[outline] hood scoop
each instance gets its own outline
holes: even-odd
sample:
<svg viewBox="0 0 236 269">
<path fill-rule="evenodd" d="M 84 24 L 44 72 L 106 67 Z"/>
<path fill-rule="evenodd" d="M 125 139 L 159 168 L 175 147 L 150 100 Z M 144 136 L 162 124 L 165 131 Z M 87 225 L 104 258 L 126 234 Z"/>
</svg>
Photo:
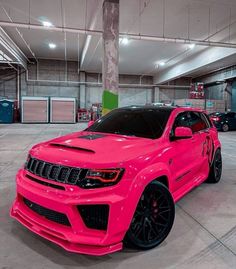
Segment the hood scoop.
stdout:
<svg viewBox="0 0 236 269">
<path fill-rule="evenodd" d="M 89 134 L 87 135 L 83 135 L 78 137 L 78 138 L 90 140 L 93 140 L 104 137 L 107 135 L 99 134 Z"/>
<path fill-rule="evenodd" d="M 72 149 L 76 150 L 81 151 L 92 153 L 94 153 L 96 152 L 90 149 L 80 147 L 63 144 L 57 143 L 50 143 L 50 145 L 55 147 L 62 148 Z"/>
</svg>

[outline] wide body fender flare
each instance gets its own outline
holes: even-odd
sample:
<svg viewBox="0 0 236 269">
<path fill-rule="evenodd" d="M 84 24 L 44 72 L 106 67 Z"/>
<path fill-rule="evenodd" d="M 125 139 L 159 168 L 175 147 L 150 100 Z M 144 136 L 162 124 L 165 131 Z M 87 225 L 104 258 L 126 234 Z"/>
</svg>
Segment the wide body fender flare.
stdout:
<svg viewBox="0 0 236 269">
<path fill-rule="evenodd" d="M 138 173 L 137 175 L 130 186 L 128 193 L 128 197 L 126 200 L 124 207 L 125 209 L 122 214 L 121 219 L 125 219 L 126 221 L 122 224 L 124 224 L 124 230 L 128 230 L 134 214 L 138 203 L 142 194 L 144 191 L 146 186 L 151 182 L 163 176 L 167 177 L 169 187 L 171 190 L 171 183 L 169 180 L 171 175 L 169 170 L 167 164 L 163 163 L 158 163 L 147 167 Z"/>
</svg>

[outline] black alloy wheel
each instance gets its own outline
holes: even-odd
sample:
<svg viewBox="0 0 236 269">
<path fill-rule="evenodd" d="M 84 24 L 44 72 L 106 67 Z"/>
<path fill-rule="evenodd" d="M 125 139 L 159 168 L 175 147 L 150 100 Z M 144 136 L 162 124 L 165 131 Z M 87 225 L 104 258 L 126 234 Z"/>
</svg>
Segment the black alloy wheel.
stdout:
<svg viewBox="0 0 236 269">
<path fill-rule="evenodd" d="M 225 132 L 229 131 L 229 125 L 226 123 L 225 122 L 222 126 L 222 131 Z"/>
<path fill-rule="evenodd" d="M 126 235 L 125 240 L 128 246 L 146 250 L 153 248 L 160 244 L 168 235 L 172 227 L 174 221 L 175 213 L 175 207 L 173 199 L 167 187 L 161 183 L 156 181 L 152 181 L 145 189 L 140 199 L 135 212 L 129 229 Z"/>
<path fill-rule="evenodd" d="M 222 173 L 222 158 L 220 149 L 217 149 L 215 153 L 214 159 L 211 166 L 210 171 L 208 178 L 206 182 L 211 183 L 218 183 L 220 181 Z"/>
</svg>

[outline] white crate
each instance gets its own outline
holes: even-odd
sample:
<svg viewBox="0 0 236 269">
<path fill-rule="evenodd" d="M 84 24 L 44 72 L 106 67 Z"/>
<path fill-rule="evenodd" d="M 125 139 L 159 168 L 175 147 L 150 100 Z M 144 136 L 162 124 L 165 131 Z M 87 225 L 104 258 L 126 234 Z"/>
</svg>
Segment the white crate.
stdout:
<svg viewBox="0 0 236 269">
<path fill-rule="evenodd" d="M 22 97 L 21 102 L 21 115 L 22 123 L 48 123 L 49 119 L 48 115 L 49 113 L 49 98 L 47 97 Z"/>
<path fill-rule="evenodd" d="M 50 122 L 53 123 L 75 123 L 76 121 L 76 99 L 74 98 L 67 98 L 55 97 L 51 97 L 50 100 Z"/>
</svg>

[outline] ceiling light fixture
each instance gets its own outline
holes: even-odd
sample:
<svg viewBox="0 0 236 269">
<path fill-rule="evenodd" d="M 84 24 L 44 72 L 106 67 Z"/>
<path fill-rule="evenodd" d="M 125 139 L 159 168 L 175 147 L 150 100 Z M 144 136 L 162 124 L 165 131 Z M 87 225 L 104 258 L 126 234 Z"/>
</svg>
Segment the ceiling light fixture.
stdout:
<svg viewBox="0 0 236 269">
<path fill-rule="evenodd" d="M 42 21 L 43 26 L 48 27 L 50 27 L 54 25 L 49 21 Z"/>
<path fill-rule="evenodd" d="M 162 62 L 159 63 L 160 66 L 164 66 L 166 63 L 162 61 Z"/>
<path fill-rule="evenodd" d="M 194 49 L 195 46 L 197 46 L 193 43 L 188 45 L 189 49 Z"/>
<path fill-rule="evenodd" d="M 129 41 L 130 40 L 126 37 L 125 37 L 121 39 L 121 43 L 124 45 L 128 45 Z"/>
<path fill-rule="evenodd" d="M 50 49 L 55 49 L 56 48 L 56 44 L 52 43 L 49 43 L 48 45 Z"/>
</svg>

